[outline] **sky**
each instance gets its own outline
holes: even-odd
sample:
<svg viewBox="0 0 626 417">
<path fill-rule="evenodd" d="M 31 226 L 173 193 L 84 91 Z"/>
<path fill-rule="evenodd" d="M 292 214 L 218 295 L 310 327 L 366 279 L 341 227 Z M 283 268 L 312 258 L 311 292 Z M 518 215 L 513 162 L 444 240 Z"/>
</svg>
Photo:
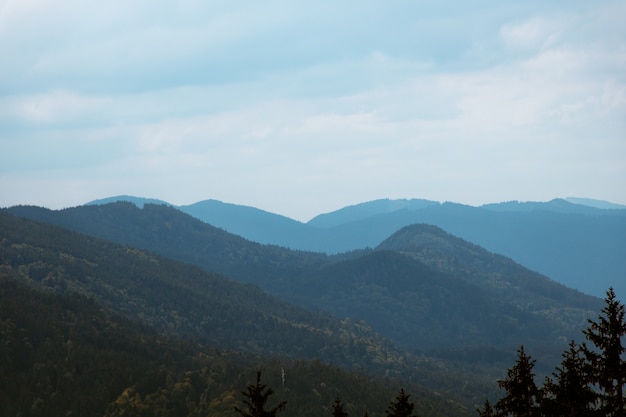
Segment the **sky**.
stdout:
<svg viewBox="0 0 626 417">
<path fill-rule="evenodd" d="M 475 205 L 504 201 L 543 201 L 570 196 L 592 198 L 626 204 L 626 3 L 622 1 L 397 0 L 384 1 L 254 1 L 0 0 L 0 207 L 27 203 L 57 209 L 121 194 L 161 199 L 176 205 L 210 199 L 252 206 L 303 221 L 344 206 L 381 198 L 421 198 Z"/>
</svg>

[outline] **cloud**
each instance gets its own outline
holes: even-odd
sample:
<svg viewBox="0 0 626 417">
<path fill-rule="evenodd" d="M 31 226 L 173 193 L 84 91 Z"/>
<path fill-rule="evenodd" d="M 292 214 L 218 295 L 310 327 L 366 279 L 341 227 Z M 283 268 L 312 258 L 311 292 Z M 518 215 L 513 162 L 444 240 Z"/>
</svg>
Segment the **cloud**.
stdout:
<svg viewBox="0 0 626 417">
<path fill-rule="evenodd" d="M 203 2 L 191 0 L 154 5 L 146 1 L 97 3 L 70 1 L 55 5 L 44 1 L 0 1 L 0 188 L 7 197 L 34 189 L 38 175 L 76 189 L 75 195 L 137 194 L 187 202 L 209 197 L 258 206 L 302 217 L 368 199 L 382 197 L 419 197 L 477 203 L 505 199 L 525 199 L 573 194 L 626 202 L 626 198 L 614 179 L 626 175 L 624 146 L 626 102 L 626 31 L 619 18 L 626 10 L 621 2 L 528 3 L 484 1 L 470 4 L 453 2 L 317 2 L 296 4 L 280 0 L 264 3 Z M 606 195 L 590 195 L 601 187 Z"/>
</svg>

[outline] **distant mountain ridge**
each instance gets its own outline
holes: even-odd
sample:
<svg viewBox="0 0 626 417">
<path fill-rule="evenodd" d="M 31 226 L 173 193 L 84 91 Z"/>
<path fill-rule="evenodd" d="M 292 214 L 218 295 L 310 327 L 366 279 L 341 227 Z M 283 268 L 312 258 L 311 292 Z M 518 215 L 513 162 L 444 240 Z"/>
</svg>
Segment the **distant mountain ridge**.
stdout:
<svg viewBox="0 0 626 417">
<path fill-rule="evenodd" d="M 405 226 L 418 223 L 433 224 L 454 235 L 481 246 L 490 251 L 507 256 L 529 268 L 548 276 L 570 287 L 600 297 L 610 285 L 620 294 L 626 291 L 626 207 L 603 201 L 569 197 L 545 202 L 505 202 L 474 207 L 460 204 L 417 199 L 401 200 L 382 199 L 346 207 L 330 213 L 322 214 L 305 223 L 254 208 L 209 200 L 177 208 L 207 223 L 256 242 L 300 250 L 322 252 L 330 254 L 375 247 L 392 234 Z M 125 200 L 138 205 L 152 200 L 118 196 L 103 201 Z"/>
<path fill-rule="evenodd" d="M 373 322 L 376 330 L 404 345 L 424 348 L 475 347 L 485 343 L 507 349 L 526 338 L 527 345 L 555 345 L 559 339 L 573 337 L 589 314 L 596 309 L 598 300 L 574 291 L 513 263 L 510 259 L 490 257 L 485 251 L 435 228 L 437 235 L 450 246 L 467 247 L 481 256 L 483 266 L 464 275 L 459 272 L 468 269 L 462 262 L 474 263 L 474 253 L 467 262 L 465 252 L 455 249 L 451 256 L 460 259 L 455 268 L 437 270 L 436 265 L 450 265 L 449 255 L 433 251 L 429 260 L 434 266 L 429 266 L 419 257 L 405 255 L 415 249 L 400 243 L 397 237 L 376 249 L 331 256 L 313 252 L 295 251 L 275 246 L 261 245 L 223 231 L 168 206 L 147 204 L 141 209 L 130 203 L 120 202 L 97 206 L 83 206 L 56 211 L 33 207 L 16 207 L 6 210 L 12 214 L 52 223 L 77 231 L 150 251 L 246 282 L 254 283 L 275 296 L 310 309 L 321 309 L 340 316 L 346 315 Z M 515 285 L 509 285 L 510 296 L 508 300 L 471 280 L 487 280 L 514 270 Z M 414 236 L 432 232 L 434 226 L 422 226 L 409 229 Z M 491 331 L 494 327 L 503 330 L 497 340 L 493 340 Z M 552 308 L 550 315 L 541 308 L 547 302 Z M 444 309 L 457 305 L 444 314 Z M 477 328 L 473 322 L 483 323 Z"/>
<path fill-rule="evenodd" d="M 298 398 L 313 397 L 313 403 L 330 404 L 339 393 L 350 396 L 370 390 L 370 395 L 377 391 L 375 385 L 390 387 L 420 377 L 419 398 L 425 409 L 442 409 L 441 413 L 426 414 L 439 417 L 446 415 L 469 416 L 474 397 L 485 391 L 481 378 L 462 374 L 458 368 L 431 358 L 418 358 L 396 348 L 361 321 L 335 318 L 326 313 L 316 314 L 278 300 L 258 289 L 133 247 L 120 245 L 49 224 L 16 217 L 0 209 L 0 323 L 1 411 L 12 410 L 8 415 L 65 415 L 71 402 L 74 415 L 103 415 L 103 407 L 111 401 L 112 408 L 126 406 L 129 414 L 155 415 L 159 405 L 174 403 L 178 411 L 170 415 L 192 415 L 181 411 L 181 399 L 193 407 L 201 401 L 204 409 L 193 415 L 225 415 L 232 411 L 237 390 L 245 387 L 245 368 L 272 367 L 273 381 L 280 381 L 280 369 L 287 369 L 288 388 L 273 385 L 294 404 Z M 447 385 L 460 386 L 472 382 L 461 396 L 458 389 L 441 396 L 441 389 L 435 394 L 424 386 L 441 386 L 439 380 L 449 380 Z M 129 205 L 117 203 L 104 206 L 127 209 Z M 42 412 L 28 413 L 34 403 Z M 387 392 L 380 400 L 384 403 L 392 394 Z M 352 377 L 336 366 L 355 373 Z M 151 401 L 154 412 L 145 411 Z M 173 209 L 157 206 L 163 210 L 176 213 Z M 376 397 L 365 400 L 375 404 Z"/>
</svg>

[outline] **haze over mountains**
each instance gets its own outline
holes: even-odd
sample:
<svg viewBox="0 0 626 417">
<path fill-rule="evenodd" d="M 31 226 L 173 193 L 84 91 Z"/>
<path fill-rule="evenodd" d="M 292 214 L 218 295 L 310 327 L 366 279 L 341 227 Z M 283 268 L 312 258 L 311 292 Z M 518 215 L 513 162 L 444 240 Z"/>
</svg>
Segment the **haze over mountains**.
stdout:
<svg viewBox="0 0 626 417">
<path fill-rule="evenodd" d="M 478 221 L 510 230 L 509 220 L 526 221 L 516 227 L 563 218 L 568 226 L 575 220 L 581 230 L 550 238 L 563 250 L 569 250 L 566 239 L 603 224 L 619 226 L 625 217 L 621 209 L 597 209 L 557 200 L 546 204 L 553 210 L 544 210 L 544 203 L 508 203 L 485 209 L 423 200 L 383 200 L 351 207 L 313 219 L 307 224 L 252 208 L 211 201 L 178 208 L 161 201 L 116 196 L 113 201 L 57 210 L 31 206 L 18 206 L 0 210 L 1 249 L 0 287 L 12 288 L 4 280 L 19 282 L 37 290 L 63 296 L 77 293 L 91 298 L 105 311 L 113 311 L 152 327 L 163 337 L 185 337 L 197 343 L 266 358 L 278 357 L 290 360 L 320 360 L 351 372 L 362 371 L 418 388 L 425 402 L 421 410 L 435 410 L 423 415 L 467 415 L 493 391 L 493 380 L 501 376 L 518 346 L 524 344 L 538 360 L 538 373 L 545 374 L 560 361 L 560 354 L 570 339 L 581 339 L 581 328 L 601 309 L 601 301 L 536 272 L 432 224 L 412 223 L 398 227 L 375 244 L 361 244 L 358 249 L 340 253 L 300 250 L 254 241 L 198 219 L 202 213 L 253 230 L 307 238 L 318 243 L 344 238 L 344 245 L 364 237 L 374 238 L 388 228 L 412 218 L 415 213 L 452 216 L 449 224 Z M 156 390 L 176 390 L 178 376 L 149 384 Z M 3 337 L 17 338 L 10 326 Z M 68 345 L 71 336 L 65 335 L 58 343 Z M 105 403 L 116 398 L 110 396 L 99 399 Z M 609 237 L 619 242 L 620 236 Z"/>
<path fill-rule="evenodd" d="M 573 337 L 584 324 L 585 318 L 598 306 L 597 301 L 518 265 L 509 259 L 495 255 L 448 234 L 435 226 L 416 225 L 400 230 L 376 248 L 336 255 L 291 250 L 277 246 L 255 243 L 198 220 L 172 207 L 161 205 L 145 204 L 142 209 L 126 201 L 101 205 L 90 205 L 55 211 L 34 207 L 15 207 L 7 210 L 11 214 L 51 223 L 83 233 L 149 251 L 245 282 L 256 284 L 264 290 L 287 301 L 314 310 L 327 311 L 341 317 L 347 316 L 367 321 L 380 333 L 406 347 L 424 349 L 459 349 L 486 345 L 509 350 L 523 339 L 529 345 L 553 345 Z"/>
<path fill-rule="evenodd" d="M 569 287 L 600 297 L 610 285 L 619 293 L 626 291 L 626 206 L 598 200 L 571 197 L 566 199 L 555 199 L 548 202 L 508 202 L 484 205 L 479 207 L 417 199 L 392 200 L 382 199 L 346 207 L 330 213 L 321 214 L 304 223 L 252 207 L 230 204 L 214 200 L 208 200 L 176 208 L 205 222 L 255 242 L 272 244 L 300 250 L 321 252 L 330 254 L 375 247 L 397 230 L 407 225 L 421 223 L 436 225 L 448 232 L 485 248 L 490 251 L 507 256 L 527 267 L 548 276 Z M 144 203 L 169 204 L 165 201 L 126 196 L 118 196 L 92 202 L 87 204 L 103 204 L 116 201 L 129 201 L 141 207 Z"/>
</svg>

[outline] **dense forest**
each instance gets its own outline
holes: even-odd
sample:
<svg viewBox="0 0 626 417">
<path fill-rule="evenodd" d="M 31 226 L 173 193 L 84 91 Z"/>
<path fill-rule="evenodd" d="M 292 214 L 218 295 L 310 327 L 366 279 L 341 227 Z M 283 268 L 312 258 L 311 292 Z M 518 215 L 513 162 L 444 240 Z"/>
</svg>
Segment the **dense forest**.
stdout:
<svg viewBox="0 0 626 417">
<path fill-rule="evenodd" d="M 586 319 L 596 300 L 565 289 L 500 257 L 455 238 L 437 228 L 421 225 L 402 229 L 377 249 L 333 257 L 253 244 L 156 206 L 144 211 L 121 204 L 132 216 L 141 215 L 143 219 L 133 231 L 140 240 L 159 239 L 162 247 L 188 248 L 190 244 L 177 229 L 181 224 L 202 248 L 196 250 L 217 259 L 223 257 L 251 275 L 255 269 L 269 280 L 275 270 L 277 282 L 315 295 L 320 304 L 307 310 L 263 292 L 260 288 L 147 251 L 0 212 L 0 415 L 212 416 L 245 414 L 250 387 L 272 389 L 268 409 L 284 416 L 343 415 L 470 416 L 479 408 L 482 415 L 519 415 L 506 399 L 519 393 L 514 382 L 522 367 L 528 371 L 533 415 L 550 415 L 563 400 L 562 387 L 572 363 L 580 363 L 587 391 L 592 387 L 587 409 L 601 414 L 620 401 L 609 400 L 611 389 L 594 369 L 619 369 L 612 382 L 624 376 L 622 349 L 610 365 L 604 358 L 602 335 L 623 321 L 623 308 L 611 291 L 599 321 L 592 321 L 582 335 L 571 342 L 555 343 Z M 506 325 L 525 330 L 505 343 L 484 338 L 483 345 L 468 343 L 468 325 L 505 335 Z M 536 341 L 543 337 L 554 350 L 566 347 L 561 365 L 552 376 L 549 371 L 557 362 Z M 497 298 L 503 285 L 519 296 L 519 306 Z M 397 334 L 390 340 L 375 331 L 393 321 Z M 114 223 L 120 207 L 98 207 Z M 524 342 L 513 369 L 505 369 L 515 358 L 515 340 Z M 429 344 L 418 342 L 429 336 L 427 331 L 439 330 Z M 535 373 L 546 380 L 544 386 L 533 385 Z M 609 326 L 603 324 L 610 311 L 618 312 Z M 404 317 L 412 317 L 419 327 L 407 327 Z M 341 319 L 320 310 L 320 308 L 338 313 Z M 424 332 L 420 338 L 410 341 L 416 331 Z M 505 399 L 498 399 L 499 387 L 505 391 Z M 525 352 L 539 353 L 537 362 Z M 205 240 L 206 234 L 215 234 L 212 242 Z"/>
<path fill-rule="evenodd" d="M 505 391 L 505 395 L 498 400 L 493 407 L 488 399 L 478 411 L 480 417 L 558 417 L 579 416 L 626 417 L 626 364 L 624 340 L 626 333 L 625 307 L 616 297 L 615 293 L 611 287 L 606 295 L 604 308 L 596 320 L 589 320 L 589 325 L 583 332 L 587 341 L 580 344 L 571 341 L 567 350 L 563 352 L 561 365 L 550 376 L 546 377 L 543 386 L 536 384 L 534 369 L 536 361 L 528 354 L 522 345 L 518 350 L 515 365 L 508 370 L 506 378 L 498 381 L 498 385 Z"/>
<path fill-rule="evenodd" d="M 238 281 L 253 283 L 272 295 L 310 310 L 324 310 L 337 316 L 365 320 L 378 332 L 409 350 L 424 349 L 449 355 L 452 350 L 475 351 L 483 347 L 507 352 L 523 341 L 558 360 L 561 344 L 575 336 L 586 318 L 599 308 L 600 300 L 567 288 L 508 259 L 456 238 L 433 226 L 416 225 L 402 229 L 388 238 L 378 248 L 332 256 L 254 243 L 204 223 L 171 207 L 147 204 L 141 209 L 130 203 L 119 202 L 100 206 L 85 206 L 56 211 L 33 207 L 13 207 L 10 213 L 56 224 L 87 234 L 156 253 L 163 256 L 196 265 L 208 272 L 217 272 Z M 493 328 L 501 332 L 495 338 Z M 415 244 L 421 239 L 424 245 Z"/>
<path fill-rule="evenodd" d="M 7 295 L 7 302 L 2 302 L 3 333 L 11 340 L 5 346 L 17 346 L 35 338 L 21 334 L 32 327 L 35 334 L 41 329 L 72 329 L 69 323 L 46 323 L 56 316 L 37 305 L 30 305 L 46 295 L 49 303 L 53 304 L 68 297 L 83 297 L 99 311 L 120 313 L 133 324 L 142 323 L 158 341 L 154 346 L 169 345 L 161 340 L 189 340 L 191 344 L 205 346 L 224 352 L 253 357 L 247 361 L 233 360 L 236 364 L 249 363 L 262 364 L 269 358 L 279 358 L 288 373 L 290 396 L 308 390 L 321 393 L 327 389 L 306 385 L 318 380 L 321 387 L 330 387 L 329 404 L 340 391 L 332 390 L 334 377 L 319 371 L 298 371 L 301 367 L 333 365 L 359 375 L 370 385 L 373 379 L 392 385 L 401 380 L 418 392 L 424 408 L 434 410 L 430 415 L 440 415 L 438 410 L 455 410 L 452 415 L 466 415 L 489 378 L 481 374 L 455 397 L 466 405 L 437 396 L 423 386 L 448 388 L 466 384 L 467 375 L 452 364 L 413 356 L 394 347 L 392 343 L 376 334 L 366 323 L 349 319 L 340 320 L 326 314 L 312 313 L 280 301 L 247 284 L 242 284 L 139 250 L 84 236 L 53 226 L 0 214 L 0 223 L 3 233 L 0 248 L 0 276 L 7 282 L 27 285 L 19 291 L 37 291 L 38 297 Z M 78 343 L 64 333 L 57 335 L 55 352 L 62 354 L 68 341 L 75 348 Z M 107 319 L 103 319 L 90 327 L 93 334 L 107 336 Z M 144 337 L 137 336 L 140 346 L 129 350 L 145 352 Z M 125 337 L 132 340 L 141 332 L 129 330 Z M 117 375 L 130 386 L 134 376 Z M 230 383 L 231 391 L 244 384 L 244 380 Z M 38 360 L 32 357 L 27 363 L 39 369 Z M 45 363 L 64 363 L 65 355 Z M 179 378 L 175 376 L 161 380 L 174 384 Z M 356 383 L 354 393 L 368 392 Z M 51 379 L 54 385 L 64 373 L 60 372 Z M 158 360 L 144 368 L 158 369 Z M 112 335 L 105 342 L 125 339 Z M 116 353 L 106 352 L 105 356 L 117 359 Z M 31 367 L 18 369 L 30 375 Z M 301 360 L 310 361 L 310 365 L 297 365 Z M 59 390 L 47 388 L 46 392 L 51 395 Z M 355 383 L 342 382 L 340 386 L 351 386 Z M 245 371 L 239 369 L 232 375 L 241 375 Z M 109 390 L 113 394 L 123 383 Z M 26 323 L 22 323 L 29 315 L 34 317 Z M 73 315 L 57 317 L 62 321 Z M 138 365 L 142 362 L 129 360 Z"/>
<path fill-rule="evenodd" d="M 234 407 L 242 401 L 241 392 L 258 369 L 263 369 L 264 380 L 271 381 L 277 396 L 290 404 L 284 416 L 322 415 L 330 413 L 334 399 L 342 396 L 347 411 L 359 415 L 367 411 L 382 409 L 398 388 L 399 380 L 357 371 L 348 372 L 320 361 L 307 361 L 282 357 L 263 356 L 211 347 L 180 339 L 163 337 L 150 327 L 104 309 L 94 300 L 75 293 L 60 294 L 38 291 L 0 274 L 0 415 L 15 416 L 212 416 L 235 415 Z M 422 396 L 417 403 L 425 416 L 469 415 L 466 408 L 438 399 L 423 389 L 415 388 Z"/>
</svg>

